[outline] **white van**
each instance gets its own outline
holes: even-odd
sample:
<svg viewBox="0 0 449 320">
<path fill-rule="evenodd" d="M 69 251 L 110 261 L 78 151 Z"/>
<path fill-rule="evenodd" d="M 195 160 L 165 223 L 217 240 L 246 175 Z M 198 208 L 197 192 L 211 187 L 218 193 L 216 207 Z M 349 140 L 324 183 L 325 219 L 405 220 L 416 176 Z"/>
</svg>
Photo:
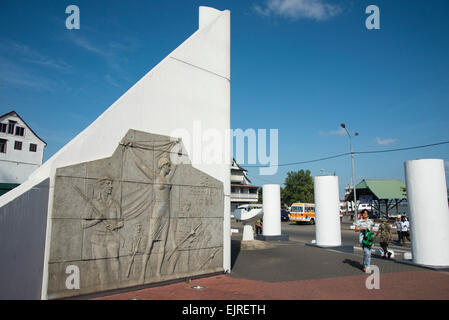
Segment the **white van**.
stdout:
<svg viewBox="0 0 449 320">
<path fill-rule="evenodd" d="M 358 207 L 358 211 L 361 212 L 361 211 L 366 209 L 371 212 L 372 212 L 372 208 L 373 209 L 371 205 L 367 204 L 359 204 Z"/>
</svg>

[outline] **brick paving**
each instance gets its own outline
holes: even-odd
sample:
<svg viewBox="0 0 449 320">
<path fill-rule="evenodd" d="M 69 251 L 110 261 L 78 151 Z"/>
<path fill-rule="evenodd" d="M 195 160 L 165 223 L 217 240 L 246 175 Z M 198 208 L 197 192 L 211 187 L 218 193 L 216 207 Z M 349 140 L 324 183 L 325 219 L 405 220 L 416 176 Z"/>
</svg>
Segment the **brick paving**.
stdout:
<svg viewBox="0 0 449 320">
<path fill-rule="evenodd" d="M 239 241 L 234 239 L 232 249 L 233 255 L 232 259 L 233 269 L 232 274 L 214 276 L 192 280 L 188 283 L 182 282 L 96 298 L 108 300 L 114 299 L 171 300 L 319 300 L 364 299 L 376 300 L 413 299 L 449 299 L 449 271 L 435 271 L 385 260 L 373 258 L 372 263 L 380 268 L 380 289 L 367 290 L 365 283 L 369 275 L 361 272 L 360 267 L 361 256 L 306 246 L 302 243 L 292 241 L 276 244 L 274 248 L 261 250 L 239 250 Z M 204 286 L 204 289 L 191 289 L 195 285 Z"/>
<path fill-rule="evenodd" d="M 420 271 L 416 272 L 410 272 L 382 274 L 380 278 L 380 289 L 366 290 L 365 283 L 367 276 L 363 275 L 310 280 L 275 282 L 270 282 L 237 278 L 225 275 L 211 277 L 193 280 L 188 283 L 183 282 L 164 286 L 156 287 L 99 298 L 107 300 L 115 299 L 170 300 L 304 300 L 329 300 L 357 299 L 370 300 L 417 299 L 421 300 L 430 299 L 449 299 L 449 273 L 438 271 Z M 190 287 L 198 285 L 204 287 L 204 289 L 197 290 Z"/>
</svg>

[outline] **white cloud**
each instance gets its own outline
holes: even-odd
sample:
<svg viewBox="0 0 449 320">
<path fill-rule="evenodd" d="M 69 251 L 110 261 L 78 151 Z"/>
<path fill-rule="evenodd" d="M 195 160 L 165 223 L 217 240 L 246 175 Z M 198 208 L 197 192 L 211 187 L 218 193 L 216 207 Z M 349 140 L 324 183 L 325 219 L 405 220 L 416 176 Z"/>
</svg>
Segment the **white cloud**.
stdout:
<svg viewBox="0 0 449 320">
<path fill-rule="evenodd" d="M 296 20 L 304 18 L 320 21 L 326 20 L 341 13 L 342 9 L 340 6 L 328 3 L 327 0 L 267 0 L 264 7 L 257 5 L 253 6 L 254 10 L 259 14 L 263 16 L 268 16 L 275 15 Z"/>
<path fill-rule="evenodd" d="M 116 88 L 121 88 L 120 84 L 109 74 L 106 74 L 104 77 L 104 78 L 107 82 L 113 86 L 118 87 Z"/>
<path fill-rule="evenodd" d="M 72 67 L 60 58 L 54 58 L 46 56 L 24 44 L 19 42 L 11 41 L 7 39 L 3 39 L 0 43 L 0 52 L 4 57 L 8 56 L 12 58 L 16 61 L 20 61 L 29 64 L 45 67 L 49 67 L 59 71 L 65 72 L 69 72 Z"/>
<path fill-rule="evenodd" d="M 345 129 L 343 128 L 339 128 L 338 130 L 324 131 L 321 130 L 319 133 L 320 136 L 331 135 L 345 135 L 346 133 Z"/>
<path fill-rule="evenodd" d="M 49 91 L 55 91 L 61 88 L 62 83 L 54 80 L 50 77 L 48 77 L 39 72 L 35 72 L 27 70 L 27 69 L 11 60 L 0 57 L 0 87 L 7 86 L 23 87 L 27 87 L 38 90 Z"/>
<path fill-rule="evenodd" d="M 393 138 L 382 139 L 378 137 L 376 137 L 376 143 L 379 145 L 388 145 L 393 144 L 399 141 L 399 139 L 391 139 Z"/>
<path fill-rule="evenodd" d="M 329 132 L 329 134 L 334 135 L 344 135 L 346 134 L 346 130 L 344 128 L 340 128 L 337 130 L 333 130 Z"/>
<path fill-rule="evenodd" d="M 104 50 L 97 45 L 93 43 L 86 38 L 81 36 L 76 35 L 72 35 L 71 39 L 75 45 L 85 50 L 98 55 L 102 57 L 106 57 L 109 55 L 107 51 Z"/>
<path fill-rule="evenodd" d="M 128 37 L 121 42 L 109 40 L 106 40 L 98 42 L 83 36 L 71 33 L 67 40 L 76 46 L 92 54 L 97 56 L 101 59 L 120 77 L 128 81 L 129 79 L 124 66 L 128 61 L 126 54 L 135 50 L 140 47 L 140 41 L 132 37 Z M 110 75 L 105 79 L 111 83 Z M 91 30 L 91 34 L 97 34 L 97 33 Z"/>
</svg>

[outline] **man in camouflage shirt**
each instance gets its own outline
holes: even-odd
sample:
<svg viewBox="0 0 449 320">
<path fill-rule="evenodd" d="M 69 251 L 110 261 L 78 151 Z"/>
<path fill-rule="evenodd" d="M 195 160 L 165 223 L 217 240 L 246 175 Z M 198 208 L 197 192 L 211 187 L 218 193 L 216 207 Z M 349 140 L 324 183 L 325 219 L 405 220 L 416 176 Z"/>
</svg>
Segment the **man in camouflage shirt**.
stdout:
<svg viewBox="0 0 449 320">
<path fill-rule="evenodd" d="M 392 253 L 388 251 L 388 246 L 390 241 L 393 239 L 392 232 L 390 224 L 388 224 L 386 219 L 382 218 L 377 232 L 375 236 L 376 238 L 380 233 L 380 245 L 383 250 L 384 254 L 383 253 L 383 258 L 390 258 Z"/>
</svg>

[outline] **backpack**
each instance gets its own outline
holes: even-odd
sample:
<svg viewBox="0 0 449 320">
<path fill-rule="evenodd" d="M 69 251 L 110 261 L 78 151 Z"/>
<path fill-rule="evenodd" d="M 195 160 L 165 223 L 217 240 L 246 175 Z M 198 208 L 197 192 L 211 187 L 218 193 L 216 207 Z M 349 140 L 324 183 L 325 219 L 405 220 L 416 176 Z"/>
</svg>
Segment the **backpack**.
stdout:
<svg viewBox="0 0 449 320">
<path fill-rule="evenodd" d="M 374 240 L 374 238 L 375 236 L 373 231 L 369 229 L 366 229 L 364 232 L 363 238 L 362 242 L 363 246 L 370 248 L 372 247 Z"/>
</svg>

